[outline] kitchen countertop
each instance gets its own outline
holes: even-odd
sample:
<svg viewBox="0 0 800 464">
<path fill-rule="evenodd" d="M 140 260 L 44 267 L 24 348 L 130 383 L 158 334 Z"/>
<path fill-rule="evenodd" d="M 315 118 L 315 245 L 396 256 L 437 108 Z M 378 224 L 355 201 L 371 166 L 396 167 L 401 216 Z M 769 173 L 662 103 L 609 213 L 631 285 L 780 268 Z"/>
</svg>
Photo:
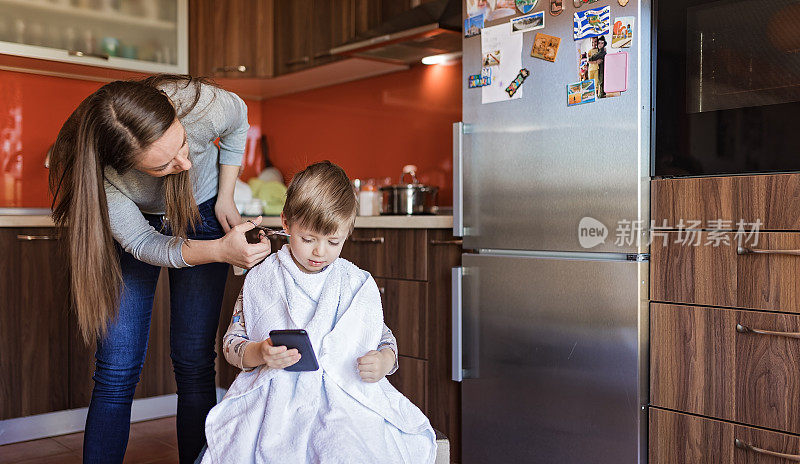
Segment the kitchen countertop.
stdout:
<svg viewBox="0 0 800 464">
<path fill-rule="evenodd" d="M 452 228 L 453 220 L 452 215 L 422 215 L 418 216 L 359 216 L 356 220 L 356 228 L 396 228 L 419 229 L 445 229 Z M 50 227 L 54 225 L 50 216 L 44 214 L 22 215 L 0 215 L 0 227 Z M 267 227 L 277 228 L 281 226 L 279 217 L 264 217 L 262 224 Z"/>
</svg>

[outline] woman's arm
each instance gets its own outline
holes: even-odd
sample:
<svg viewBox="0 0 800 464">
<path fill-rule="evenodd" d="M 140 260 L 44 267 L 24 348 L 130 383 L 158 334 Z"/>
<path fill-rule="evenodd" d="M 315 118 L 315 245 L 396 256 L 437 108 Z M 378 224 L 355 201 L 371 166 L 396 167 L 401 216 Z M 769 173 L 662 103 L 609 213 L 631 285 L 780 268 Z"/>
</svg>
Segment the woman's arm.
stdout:
<svg viewBox="0 0 800 464">
<path fill-rule="evenodd" d="M 235 184 L 239 171 L 239 166 L 235 165 L 220 164 L 219 169 L 219 180 L 217 201 L 215 207 L 215 214 L 226 233 L 233 227 L 241 223 L 242 219 L 233 200 Z"/>
</svg>

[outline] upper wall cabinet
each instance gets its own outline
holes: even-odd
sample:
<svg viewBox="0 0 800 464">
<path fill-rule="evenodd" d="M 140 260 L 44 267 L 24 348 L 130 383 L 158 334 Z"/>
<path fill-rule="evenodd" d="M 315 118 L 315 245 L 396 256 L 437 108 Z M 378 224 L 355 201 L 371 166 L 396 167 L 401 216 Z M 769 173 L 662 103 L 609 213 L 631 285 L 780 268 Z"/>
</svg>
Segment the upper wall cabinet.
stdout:
<svg viewBox="0 0 800 464">
<path fill-rule="evenodd" d="M 0 54 L 10 55 L 147 73 L 186 73 L 188 69 L 188 53 L 187 0 L 0 0 Z"/>
<path fill-rule="evenodd" d="M 189 7 L 190 14 L 189 26 L 191 41 L 189 48 L 191 74 L 213 77 L 273 77 L 273 43 L 275 19 L 274 0 L 228 0 L 224 2 L 212 0 L 191 0 Z M 306 0 L 289 3 L 305 4 Z"/>
</svg>

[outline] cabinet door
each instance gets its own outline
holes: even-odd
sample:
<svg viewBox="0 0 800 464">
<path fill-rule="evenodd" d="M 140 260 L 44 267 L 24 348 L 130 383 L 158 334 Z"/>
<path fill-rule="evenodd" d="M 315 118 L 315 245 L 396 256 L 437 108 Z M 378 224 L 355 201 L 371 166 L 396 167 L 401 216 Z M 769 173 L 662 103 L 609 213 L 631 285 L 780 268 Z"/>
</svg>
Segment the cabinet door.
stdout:
<svg viewBox="0 0 800 464">
<path fill-rule="evenodd" d="M 800 437 L 793 435 L 752 428 L 721 421 L 652 408 L 649 413 L 649 464 L 696 464 L 703 463 L 726 464 L 780 464 L 800 461 Z"/>
<path fill-rule="evenodd" d="M 275 74 L 280 75 L 298 71 L 313 66 L 313 55 L 312 46 L 314 33 L 313 29 L 314 1 L 302 0 L 304 1 L 278 1 L 275 5 Z"/>
<path fill-rule="evenodd" d="M 224 4 L 210 0 L 191 0 L 190 7 L 190 67 L 192 75 L 199 75 L 219 77 L 271 77 L 273 73 L 273 54 L 274 20 L 273 0 L 227 0 Z"/>
<path fill-rule="evenodd" d="M 375 279 L 381 293 L 385 323 L 390 328 L 397 339 L 399 354 L 419 358 L 427 358 L 427 308 L 427 283 L 390 279 Z"/>
<path fill-rule="evenodd" d="M 796 338 L 800 332 L 800 316 L 795 315 L 701 307 L 653 304 L 651 308 L 651 403 L 656 406 L 800 434 L 800 414 L 796 400 L 800 394 L 800 371 L 796 368 L 800 362 L 800 340 Z"/>
<path fill-rule="evenodd" d="M 679 239 L 689 237 L 688 232 L 667 232 L 664 239 L 657 237 L 651 247 L 651 298 L 655 301 L 769 310 L 800 313 L 800 281 L 796 277 L 800 256 L 790 254 L 800 248 L 800 233 L 762 232 L 752 239 L 743 241 L 743 247 L 756 252 L 738 252 L 736 233 L 724 233 L 713 237 L 710 232 L 702 232 L 685 244 Z M 700 243 L 696 247 L 691 243 Z M 721 241 L 715 243 L 718 237 Z"/>
<path fill-rule="evenodd" d="M 0 287 L 0 294 L 4 304 L 0 316 L 3 338 L 0 350 L 0 420 L 67 409 L 68 405 L 68 340 L 66 328 L 68 316 L 68 287 L 69 277 L 56 230 L 52 228 L 20 229 L 0 229 Z"/>
<path fill-rule="evenodd" d="M 427 386 L 428 380 L 427 365 L 427 361 L 417 359 L 403 356 L 398 356 L 398 370 L 393 374 L 388 377 L 389 381 L 402 393 L 427 415 Z"/>
</svg>

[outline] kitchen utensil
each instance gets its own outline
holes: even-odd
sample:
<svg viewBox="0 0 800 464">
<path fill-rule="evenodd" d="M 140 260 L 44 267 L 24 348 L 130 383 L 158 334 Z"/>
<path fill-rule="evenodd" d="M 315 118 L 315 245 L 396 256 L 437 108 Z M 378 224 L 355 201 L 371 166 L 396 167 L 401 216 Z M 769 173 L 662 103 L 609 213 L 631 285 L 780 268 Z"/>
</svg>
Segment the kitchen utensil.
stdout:
<svg viewBox="0 0 800 464">
<path fill-rule="evenodd" d="M 437 202 L 438 187 L 420 184 L 416 176 L 416 166 L 410 165 L 404 167 L 399 184 L 380 187 L 381 197 L 381 215 L 411 215 L 434 214 L 438 211 Z M 410 177 L 411 183 L 405 183 L 406 177 Z"/>
</svg>

